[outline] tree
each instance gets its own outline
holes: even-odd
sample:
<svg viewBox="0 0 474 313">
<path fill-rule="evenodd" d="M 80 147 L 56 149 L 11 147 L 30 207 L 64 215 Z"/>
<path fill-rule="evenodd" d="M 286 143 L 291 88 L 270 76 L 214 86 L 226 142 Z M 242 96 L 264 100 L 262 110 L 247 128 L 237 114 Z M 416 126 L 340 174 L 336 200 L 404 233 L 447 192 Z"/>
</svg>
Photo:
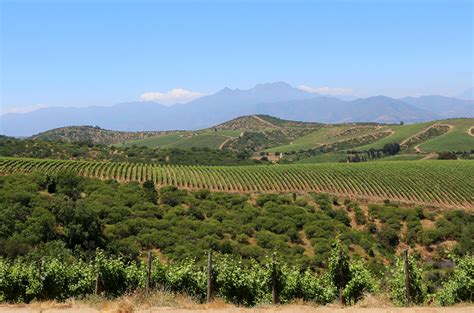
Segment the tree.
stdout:
<svg viewBox="0 0 474 313">
<path fill-rule="evenodd" d="M 148 180 L 143 183 L 143 187 L 145 191 L 147 197 L 150 202 L 154 204 L 157 204 L 158 194 L 158 192 L 157 192 L 153 181 Z"/>
<path fill-rule="evenodd" d="M 76 173 L 72 172 L 61 172 L 57 177 L 57 184 L 59 188 L 58 188 L 61 193 L 65 194 L 74 200 L 77 200 L 80 194 L 79 186 L 83 179 L 83 178 L 77 175 Z"/>
<path fill-rule="evenodd" d="M 394 155 L 401 151 L 400 144 L 398 143 L 388 143 L 383 146 L 382 151 L 385 155 Z"/>
</svg>

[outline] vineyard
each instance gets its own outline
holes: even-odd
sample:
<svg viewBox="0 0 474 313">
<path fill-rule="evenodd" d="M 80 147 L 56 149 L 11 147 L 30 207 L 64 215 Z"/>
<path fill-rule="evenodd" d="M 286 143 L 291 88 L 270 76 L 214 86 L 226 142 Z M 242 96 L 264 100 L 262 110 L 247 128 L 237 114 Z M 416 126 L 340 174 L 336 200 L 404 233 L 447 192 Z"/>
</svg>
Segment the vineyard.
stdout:
<svg viewBox="0 0 474 313">
<path fill-rule="evenodd" d="M 112 179 L 122 182 L 136 181 L 137 182 L 152 181 L 158 186 L 172 185 L 189 189 L 208 189 L 212 191 L 239 192 L 291 192 L 302 193 L 311 191 L 328 193 L 361 199 L 396 201 L 442 207 L 454 207 L 473 208 L 474 183 L 472 179 L 474 172 L 474 163 L 469 161 L 415 161 L 371 162 L 356 164 L 308 164 L 253 166 L 178 166 L 130 163 L 35 159 L 17 158 L 0 158 L 0 174 L 33 172 L 54 173 L 69 171 L 85 176 L 102 179 Z"/>
<path fill-rule="evenodd" d="M 101 295 L 111 298 L 139 290 L 161 289 L 177 293 L 183 293 L 200 302 L 209 302 L 216 296 L 228 302 L 243 306 L 288 303 L 298 299 L 322 305 L 338 301 L 345 305 L 353 305 L 367 294 L 387 294 L 394 305 L 402 306 L 421 305 L 427 301 L 441 305 L 452 305 L 459 302 L 472 302 L 474 298 L 472 293 L 473 277 L 472 267 L 474 263 L 471 255 L 455 259 L 456 267 L 437 289 L 428 293 L 427 287 L 430 283 L 430 279 L 423 279 L 423 269 L 413 257 L 405 256 L 405 265 L 399 258 L 394 266 L 387 272 L 389 281 L 383 276 L 375 276 L 368 270 L 364 261 L 351 259 L 338 241 L 331 252 L 327 269 L 323 272 L 317 273 L 308 269 L 304 270 L 279 261 L 275 258 L 259 263 L 254 261 L 246 262 L 226 256 L 220 256 L 212 266 L 210 253 L 207 267 L 192 260 L 176 263 L 163 264 L 158 260 L 153 262 L 150 252 L 147 266 L 141 262 L 128 263 L 121 258 L 109 258 L 99 251 L 93 259 L 88 261 L 78 260 L 67 263 L 56 258 L 44 259 L 39 262 L 30 262 L 19 259 L 13 262 L 0 258 L 0 302 L 30 302 L 36 300 L 64 300 L 71 297 L 82 298 L 92 294 Z"/>
</svg>

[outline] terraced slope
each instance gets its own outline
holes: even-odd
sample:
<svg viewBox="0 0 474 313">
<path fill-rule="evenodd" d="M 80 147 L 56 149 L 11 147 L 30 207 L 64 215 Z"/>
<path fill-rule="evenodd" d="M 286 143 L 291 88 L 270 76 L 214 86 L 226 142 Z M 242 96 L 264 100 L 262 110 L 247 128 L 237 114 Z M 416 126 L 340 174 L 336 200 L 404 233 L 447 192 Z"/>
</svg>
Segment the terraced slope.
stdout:
<svg viewBox="0 0 474 313">
<path fill-rule="evenodd" d="M 370 144 L 360 146 L 357 150 L 367 150 L 372 148 L 375 149 L 380 149 L 386 144 L 396 142 L 400 143 L 409 138 L 422 131 L 433 124 L 433 122 L 427 122 L 423 123 L 420 123 L 408 125 L 395 125 L 389 127 L 394 132 L 389 136 Z"/>
<path fill-rule="evenodd" d="M 451 130 L 437 137 L 430 139 L 419 145 L 419 150 L 426 152 L 458 151 L 474 150 L 474 136 L 469 135 L 469 131 L 474 125 L 474 117 L 469 119 L 452 119 L 440 121 L 437 124 L 449 125 L 453 128 Z"/>
<path fill-rule="evenodd" d="M 211 167 L 207 166 L 159 166 L 142 164 L 57 160 L 6 158 L 0 158 L 0 173 L 31 172 L 37 171 L 49 173 L 56 173 L 62 171 L 72 171 L 84 176 L 123 181 L 134 181 L 141 182 L 152 179 L 157 185 L 175 185 L 183 188 L 196 189 L 204 188 L 215 191 L 246 192 L 296 192 L 303 193 L 311 191 L 326 192 L 347 197 L 375 200 L 389 200 L 447 208 L 458 207 L 473 209 L 474 187 L 474 162 L 468 161 L 409 161 L 371 162 L 352 164 L 336 163 L 301 165 L 246 166 Z"/>
<path fill-rule="evenodd" d="M 380 149 L 386 144 L 395 142 L 400 144 L 405 153 L 425 153 L 449 151 L 469 151 L 474 149 L 474 136 L 470 133 L 474 125 L 474 119 L 470 118 L 463 118 L 461 119 L 451 119 L 421 123 L 410 125 L 326 125 L 320 129 L 298 138 L 289 144 L 270 148 L 265 151 L 270 152 L 287 152 L 313 149 L 321 146 L 330 147 L 336 144 L 342 148 L 337 150 L 354 149 L 360 151 L 365 151 L 369 149 Z M 321 159 L 317 157 L 313 161 Z"/>
<path fill-rule="evenodd" d="M 315 148 L 324 145 L 328 145 L 340 142 L 352 142 L 358 145 L 359 145 L 374 136 L 373 140 L 379 140 L 391 134 L 392 133 L 391 128 L 387 126 L 371 125 L 335 125 L 333 126 L 326 126 L 316 131 L 312 132 L 293 141 L 291 144 L 283 146 L 276 147 L 266 150 L 268 152 L 284 152 L 304 150 Z M 357 144 L 358 139 L 361 143 Z"/>
</svg>

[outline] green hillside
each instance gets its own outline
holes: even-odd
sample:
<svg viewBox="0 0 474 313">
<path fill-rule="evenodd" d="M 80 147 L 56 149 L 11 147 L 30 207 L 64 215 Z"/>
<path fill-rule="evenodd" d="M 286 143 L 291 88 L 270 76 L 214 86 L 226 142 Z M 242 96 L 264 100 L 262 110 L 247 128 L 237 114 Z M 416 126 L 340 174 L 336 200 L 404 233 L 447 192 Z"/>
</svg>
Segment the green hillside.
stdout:
<svg viewBox="0 0 474 313">
<path fill-rule="evenodd" d="M 376 125 L 333 125 L 335 126 L 328 125 L 316 131 L 297 139 L 289 145 L 276 147 L 266 150 L 269 152 L 284 152 L 301 150 L 305 150 L 320 146 L 352 139 L 378 133 L 387 132 L 390 128 L 386 126 Z"/>
<path fill-rule="evenodd" d="M 271 153 L 285 153 L 286 159 L 302 163 L 337 162 L 346 160 L 348 151 L 355 151 L 359 153 L 365 153 L 370 149 L 381 150 L 385 145 L 395 143 L 399 144 L 401 148 L 400 155 L 392 156 L 388 160 L 412 160 L 436 158 L 438 152 L 463 152 L 463 158 L 469 158 L 470 151 L 474 150 L 474 136 L 468 132 L 474 127 L 474 118 L 460 118 L 420 123 L 409 125 L 329 125 L 296 139 L 289 144 L 270 148 L 264 151 Z"/>
<path fill-rule="evenodd" d="M 399 156 L 391 156 L 391 159 L 411 160 L 436 158 L 439 152 L 456 152 L 458 158 L 471 159 L 470 151 L 474 150 L 474 136 L 469 132 L 474 126 L 474 118 L 463 118 L 442 120 L 406 125 L 394 125 L 370 123 L 324 124 L 284 120 L 267 115 L 249 115 L 240 117 L 207 129 L 191 131 L 155 132 L 117 132 L 91 127 L 67 127 L 46 132 L 32 138 L 34 141 L 42 139 L 73 142 L 81 138 L 100 144 L 114 144 L 121 143 L 125 148 L 134 146 L 163 149 L 179 149 L 204 148 L 224 150 L 236 153 L 242 152 L 256 159 L 260 159 L 265 156 L 273 162 L 320 163 L 346 161 L 364 161 L 384 158 L 392 154 L 379 155 L 385 146 L 391 144 L 399 144 L 401 149 Z M 375 149 L 376 157 L 367 154 Z"/>
<path fill-rule="evenodd" d="M 176 133 L 178 131 L 140 131 L 134 132 L 110 130 L 101 128 L 97 126 L 69 126 L 65 127 L 62 127 L 49 130 L 30 137 L 30 139 L 37 140 L 72 142 L 89 142 L 95 144 L 120 144 L 127 141 L 138 140 L 166 135 Z"/>
<path fill-rule="evenodd" d="M 155 147 L 164 148 L 174 148 L 187 149 L 195 147 L 199 148 L 206 147 L 213 149 L 218 149 L 228 138 L 237 138 L 241 132 L 237 130 L 205 130 L 207 131 L 193 132 L 187 132 L 178 134 L 174 134 L 148 138 L 140 140 L 127 141 L 124 146 L 128 147 L 136 145 L 137 146 Z"/>
<path fill-rule="evenodd" d="M 390 126 L 390 130 L 394 132 L 389 136 L 384 138 L 373 143 L 364 145 L 357 148 L 361 150 L 366 150 L 371 148 L 378 149 L 382 148 L 385 144 L 389 143 L 396 142 L 400 143 L 419 132 L 433 124 L 435 122 L 423 122 L 425 123 L 420 123 L 408 125 L 398 125 Z"/>
<path fill-rule="evenodd" d="M 474 119 L 450 119 L 448 120 L 440 121 L 439 124 L 445 124 L 449 125 L 453 127 L 450 131 L 438 137 L 429 140 L 419 146 L 421 151 L 430 152 L 455 151 L 462 150 L 462 151 L 474 149 L 474 137 L 467 132 L 474 126 Z"/>
<path fill-rule="evenodd" d="M 176 135 L 162 136 L 140 140 L 127 141 L 124 146 L 143 145 L 148 147 L 171 148 L 177 148 L 186 149 L 196 147 L 205 147 L 213 149 L 224 149 L 238 152 L 243 150 L 253 153 L 272 147 L 290 143 L 292 141 L 324 126 L 318 123 L 301 122 L 285 120 L 266 115 L 252 115 L 248 116 L 243 116 L 215 126 L 208 129 L 182 133 Z"/>
</svg>

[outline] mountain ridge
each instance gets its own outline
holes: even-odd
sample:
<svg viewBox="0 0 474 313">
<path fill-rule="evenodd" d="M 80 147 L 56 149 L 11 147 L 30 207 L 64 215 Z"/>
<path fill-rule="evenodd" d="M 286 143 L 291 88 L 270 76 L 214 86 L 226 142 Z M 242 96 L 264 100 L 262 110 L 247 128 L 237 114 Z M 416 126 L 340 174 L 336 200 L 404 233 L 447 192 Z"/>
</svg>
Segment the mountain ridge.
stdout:
<svg viewBox="0 0 474 313">
<path fill-rule="evenodd" d="M 378 96 L 345 101 L 332 96 L 327 96 L 308 92 L 295 88 L 284 82 L 259 84 L 247 90 L 224 88 L 214 94 L 202 97 L 187 103 L 165 106 L 155 102 L 127 102 L 109 106 L 97 106 L 80 108 L 64 107 L 50 107 L 27 113 L 11 113 L 1 116 L 0 133 L 11 136 L 30 136 L 50 129 L 72 125 L 97 125 L 103 128 L 124 131 L 166 131 L 179 129 L 188 130 L 204 129 L 244 115 L 268 114 L 279 118 L 309 122 L 330 123 L 359 122 L 412 123 L 451 117 L 474 117 L 474 101 L 437 96 L 433 98 L 408 98 L 396 99 L 384 96 Z M 430 111 L 426 109 L 431 102 L 436 103 Z"/>
</svg>

